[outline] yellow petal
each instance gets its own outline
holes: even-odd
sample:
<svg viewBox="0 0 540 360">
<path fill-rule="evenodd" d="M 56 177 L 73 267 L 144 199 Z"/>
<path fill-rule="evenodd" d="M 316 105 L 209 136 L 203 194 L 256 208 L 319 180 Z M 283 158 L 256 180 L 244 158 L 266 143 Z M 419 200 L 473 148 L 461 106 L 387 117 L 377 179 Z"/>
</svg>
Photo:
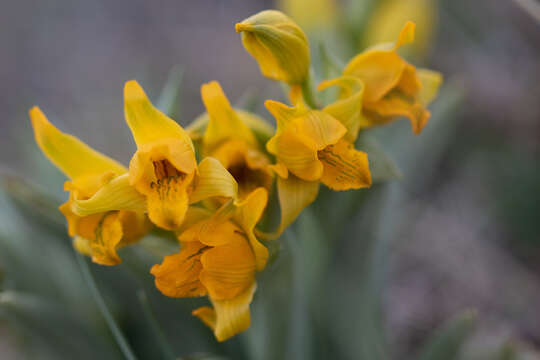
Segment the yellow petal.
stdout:
<svg viewBox="0 0 540 360">
<path fill-rule="evenodd" d="M 418 95 L 418 101 L 424 106 L 426 106 L 436 97 L 443 80 L 442 74 L 438 72 L 425 69 L 417 69 L 417 75 L 419 80 L 421 84 L 421 89 Z"/>
<path fill-rule="evenodd" d="M 207 291 L 198 278 L 202 269 L 201 258 L 204 251 L 208 249 L 207 246 L 198 242 L 191 242 L 187 243 L 183 243 L 179 253 L 167 256 L 163 260 L 162 264 L 154 265 L 149 272 L 155 277 L 155 286 L 165 295 L 171 297 L 196 297 L 206 295 Z"/>
<path fill-rule="evenodd" d="M 101 174 L 107 172 L 112 172 L 118 175 L 127 171 L 123 166 L 114 160 L 94 150 L 73 136 L 62 132 L 53 126 L 38 107 L 34 107 L 29 112 L 34 130 L 35 140 L 43 152 L 49 159 L 54 164 L 67 176 L 72 179 L 89 175 Z"/>
<path fill-rule="evenodd" d="M 422 86 L 416 73 L 416 68 L 408 63 L 405 67 L 400 80 L 397 87 L 400 91 L 406 95 L 406 96 L 415 97 L 421 88 Z"/>
<path fill-rule="evenodd" d="M 415 29 L 416 24 L 408 20 L 401 30 L 397 40 L 394 46 L 394 50 L 398 49 L 402 46 L 406 44 L 410 43 L 414 41 Z"/>
<path fill-rule="evenodd" d="M 201 86 L 201 91 L 202 99 L 209 115 L 209 120 L 208 125 L 203 137 L 204 154 L 208 155 L 211 150 L 216 146 L 228 139 L 240 139 L 255 147 L 257 146 L 257 140 L 250 129 L 240 118 L 232 108 L 221 87 L 218 82 L 214 81 Z"/>
<path fill-rule="evenodd" d="M 334 190 L 341 190 L 358 189 L 371 186 L 371 176 L 369 168 L 368 158 L 366 153 L 356 150 L 352 144 L 344 140 L 340 140 L 336 145 L 331 145 L 319 152 L 319 156 L 324 168 L 323 174 L 321 180 L 325 185 Z"/>
<path fill-rule="evenodd" d="M 248 288 L 255 281 L 255 270 L 256 268 L 254 255 L 249 244 L 243 234 L 234 231 L 230 236 L 230 240 L 224 245 L 214 247 L 204 252 L 201 258 L 202 268 L 200 275 L 200 281 L 206 288 L 211 298 L 217 300 L 222 300 L 231 299 L 239 295 Z"/>
<path fill-rule="evenodd" d="M 322 112 L 328 113 L 346 127 L 347 132 L 343 139 L 354 142 L 356 139 L 363 120 L 362 115 L 362 103 L 364 91 L 364 85 L 362 81 L 357 78 L 349 76 L 343 76 L 335 79 L 324 81 L 319 85 L 318 90 L 321 91 L 333 86 L 339 86 L 340 90 L 339 100 L 325 107 Z"/>
<path fill-rule="evenodd" d="M 241 232 L 240 229 L 227 218 L 223 218 L 219 216 L 212 216 L 195 224 L 184 231 L 179 235 L 178 240 L 183 243 L 190 242 L 199 242 L 205 245 L 211 246 L 213 247 L 226 245 L 237 238 Z"/>
<path fill-rule="evenodd" d="M 270 162 L 268 156 L 257 149 L 251 147 L 245 142 L 241 140 L 228 140 L 214 150 L 211 154 L 214 157 L 228 170 L 238 184 L 238 197 L 243 198 L 260 186 L 270 189 L 273 178 L 272 173 L 269 169 Z"/>
<path fill-rule="evenodd" d="M 311 110 L 307 112 L 305 115 L 299 118 L 294 121 L 294 131 L 307 137 L 313 140 L 317 149 L 320 150 L 329 145 L 334 144 L 346 134 L 347 130 L 340 122 L 330 115 L 324 112 Z"/>
<path fill-rule="evenodd" d="M 365 104 L 365 107 L 383 117 L 391 118 L 397 116 L 406 116 L 410 121 L 412 129 L 414 134 L 419 134 L 427 123 L 430 117 L 430 112 L 423 107 L 419 102 L 410 102 L 408 99 L 404 98 L 398 94 L 392 94 L 372 104 Z"/>
<path fill-rule="evenodd" d="M 286 126 L 289 122 L 293 120 L 301 114 L 296 107 L 289 107 L 282 103 L 276 101 L 270 100 L 265 101 L 265 106 L 275 119 L 277 126 L 276 135 L 278 135 Z M 267 143 L 267 148 L 269 146 Z"/>
<path fill-rule="evenodd" d="M 84 216 L 114 210 L 129 210 L 141 212 L 146 212 L 146 198 L 135 189 L 129 182 L 129 174 L 124 174 L 113 179 L 109 182 L 101 187 L 91 198 L 84 200 L 80 200 L 74 199 L 71 206 L 74 213 L 80 216 Z"/>
<path fill-rule="evenodd" d="M 119 211 L 119 218 L 122 224 L 123 236 L 119 246 L 120 247 L 136 242 L 149 232 L 152 228 L 152 224 L 149 220 L 146 214 L 138 212 L 128 211 Z"/>
<path fill-rule="evenodd" d="M 190 203 L 194 203 L 212 197 L 220 197 L 235 198 L 238 191 L 238 185 L 233 177 L 223 166 L 219 161 L 210 157 L 206 157 L 199 165 L 199 173 L 197 177 L 193 193 L 190 196 Z"/>
<path fill-rule="evenodd" d="M 255 227 L 260 220 L 266 207 L 268 200 L 268 192 L 263 188 L 258 188 L 252 192 L 239 204 L 234 217 L 235 221 L 242 227 L 248 239 L 255 257 L 257 271 L 261 271 L 265 267 L 268 259 L 268 251 L 266 247 L 260 243 L 254 234 Z"/>
<path fill-rule="evenodd" d="M 147 195 L 147 201 L 148 215 L 151 221 L 158 226 L 164 229 L 173 230 L 180 228 L 184 219 L 188 206 L 188 189 L 193 181 L 194 173 L 190 174 L 185 174 L 178 177 L 171 177 L 160 179 L 156 182 L 152 183 L 151 190 Z"/>
<path fill-rule="evenodd" d="M 364 97 L 364 101 L 370 102 L 374 102 L 380 99 L 384 96 L 398 84 L 406 65 L 406 63 L 398 54 L 391 50 L 369 50 L 358 55 L 350 61 L 344 70 L 343 74 L 356 77 L 363 81 L 365 86 Z"/>
<path fill-rule="evenodd" d="M 215 300 L 211 299 L 214 309 L 207 307 L 202 307 L 193 311 L 193 315 L 198 317 L 208 326 L 213 330 L 218 341 L 224 341 L 237 334 L 248 329 L 250 325 L 250 316 L 249 307 L 256 289 L 256 283 L 254 283 L 245 291 L 234 299 L 226 300 Z"/>
<path fill-rule="evenodd" d="M 291 84 L 300 84 L 307 78 L 310 64 L 309 44 L 307 38 L 302 29 L 283 13 L 273 10 L 266 10 L 251 16 L 235 26 L 236 31 L 242 33 L 242 42 L 247 51 L 257 60 L 261 71 L 265 77 Z"/>
<path fill-rule="evenodd" d="M 103 265 L 116 265 L 122 263 L 116 251 L 119 244 L 123 236 L 123 229 L 117 212 L 113 212 L 105 214 L 97 214 L 83 217 L 69 218 L 69 213 L 66 213 L 66 208 L 60 208 L 68 220 L 70 228 L 70 236 L 76 236 L 83 239 L 75 240 L 75 248 L 82 253 L 91 256 L 93 262 Z"/>
<path fill-rule="evenodd" d="M 163 139 L 141 146 L 134 155 L 131 160 L 129 166 L 130 182 L 139 191 L 144 194 L 150 193 L 150 184 L 159 180 L 156 168 L 161 167 L 159 163 L 166 164 L 166 168 L 171 171 L 161 175 L 167 177 L 178 172 L 192 175 L 197 167 L 195 155 L 190 143 L 187 143 L 181 140 L 171 138 Z"/>
<path fill-rule="evenodd" d="M 126 82 L 124 89 L 124 108 L 126 121 L 131 130 L 138 147 L 150 143 L 160 140 L 170 138 L 178 139 L 187 144 L 193 149 L 191 139 L 181 126 L 154 107 L 148 98 L 144 91 L 135 80 Z"/>
<path fill-rule="evenodd" d="M 278 161 L 284 165 L 290 172 L 302 179 L 309 181 L 313 181 L 317 180 L 321 177 L 323 169 L 322 165 L 319 160 L 317 154 L 317 147 L 313 140 L 300 133 L 291 130 L 284 132 L 275 138 L 275 143 L 276 150 L 275 154 Z"/>
<path fill-rule="evenodd" d="M 294 222 L 303 209 L 312 203 L 316 199 L 319 188 L 319 182 L 315 181 L 311 182 L 302 180 L 294 176 L 290 175 L 287 179 L 278 178 L 277 183 L 278 191 L 278 195 L 281 211 L 281 222 L 277 234 L 281 234 L 288 226 Z"/>
</svg>

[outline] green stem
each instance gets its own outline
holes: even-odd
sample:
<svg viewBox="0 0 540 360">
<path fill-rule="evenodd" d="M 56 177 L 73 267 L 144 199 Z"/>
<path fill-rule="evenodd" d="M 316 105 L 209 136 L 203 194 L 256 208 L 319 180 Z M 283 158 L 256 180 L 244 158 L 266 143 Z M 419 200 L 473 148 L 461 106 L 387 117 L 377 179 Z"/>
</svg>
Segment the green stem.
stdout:
<svg viewBox="0 0 540 360">
<path fill-rule="evenodd" d="M 137 359 L 109 310 L 98 288 L 94 278 L 85 259 L 84 259 L 82 255 L 75 250 L 76 257 L 84 279 L 87 284 L 94 299 L 97 304 L 100 311 L 105 319 L 107 324 L 126 359 L 131 360 L 137 360 Z"/>
<path fill-rule="evenodd" d="M 144 290 L 140 289 L 137 293 L 137 296 L 143 310 L 146 320 L 150 324 L 152 331 L 155 335 L 160 345 L 160 348 L 163 352 L 164 358 L 173 360 L 177 358 L 176 357 L 172 349 L 166 339 L 165 335 L 158 322 L 151 308 L 147 297 Z"/>
<path fill-rule="evenodd" d="M 307 105 L 314 109 L 318 109 L 319 107 L 314 93 L 312 76 L 311 71 L 308 76 L 305 80 L 301 85 L 302 93 L 304 99 Z"/>
</svg>

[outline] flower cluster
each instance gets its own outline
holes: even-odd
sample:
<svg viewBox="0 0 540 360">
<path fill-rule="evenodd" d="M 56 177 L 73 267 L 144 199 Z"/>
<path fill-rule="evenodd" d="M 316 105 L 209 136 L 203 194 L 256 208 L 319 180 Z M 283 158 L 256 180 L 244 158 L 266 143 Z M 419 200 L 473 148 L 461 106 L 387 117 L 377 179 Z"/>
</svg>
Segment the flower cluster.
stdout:
<svg viewBox="0 0 540 360">
<path fill-rule="evenodd" d="M 121 262 L 117 250 L 140 239 L 155 227 L 173 232 L 181 246 L 178 253 L 167 256 L 150 270 L 160 291 L 168 297 L 193 297 L 208 296 L 212 305 L 196 309 L 193 313 L 212 329 L 217 339 L 223 341 L 248 328 L 250 323 L 249 307 L 256 289 L 256 273 L 266 267 L 269 254 L 264 242 L 278 237 L 317 196 L 321 183 L 334 190 L 365 189 L 372 183 L 367 154 L 355 148 L 355 140 L 362 129 L 389 122 L 400 116 L 409 117 L 414 133 L 419 133 L 426 124 L 430 114 L 426 107 L 436 94 L 441 81 L 439 73 L 415 68 L 397 54 L 398 48 L 414 39 L 414 24 L 406 23 L 395 44 L 384 44 L 367 50 L 351 60 L 340 77 L 321 82 L 319 90 L 338 87 L 338 98 L 324 107 L 317 107 L 309 97 L 310 75 L 310 53 L 307 38 L 301 28 L 279 11 L 263 11 L 236 25 L 246 49 L 258 62 L 264 76 L 289 84 L 291 106 L 269 99 L 264 104 L 277 123 L 275 129 L 256 115 L 231 106 L 218 82 L 205 83 L 201 89 L 202 100 L 207 111 L 186 129 L 154 107 L 137 81 L 128 81 L 124 88 L 124 104 L 125 120 L 133 135 L 137 148 L 127 168 L 116 161 L 92 149 L 78 139 L 55 128 L 37 106 L 29 111 L 37 143 L 45 155 L 69 178 L 64 187 L 69 193 L 69 200 L 59 208 L 67 220 L 69 235 L 74 238 L 74 247 L 98 264 L 115 265 Z M 264 231 L 259 227 L 262 218 L 266 216 L 269 197 L 275 194 L 282 214 L 275 229 Z"/>
</svg>

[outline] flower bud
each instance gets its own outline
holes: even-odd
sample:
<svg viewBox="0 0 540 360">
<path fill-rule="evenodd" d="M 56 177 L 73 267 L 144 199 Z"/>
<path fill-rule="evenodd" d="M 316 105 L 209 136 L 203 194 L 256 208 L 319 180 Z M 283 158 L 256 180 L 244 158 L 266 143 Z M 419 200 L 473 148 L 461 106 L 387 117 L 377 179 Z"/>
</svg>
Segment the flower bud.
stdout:
<svg viewBox="0 0 540 360">
<path fill-rule="evenodd" d="M 235 28 L 237 32 L 242 33 L 242 41 L 245 48 L 258 62 L 262 74 L 271 79 L 285 82 L 291 85 L 303 83 L 307 77 L 309 72 L 310 60 L 309 47 L 306 35 L 299 26 L 283 13 L 273 10 L 267 10 L 258 13 L 237 24 Z"/>
</svg>

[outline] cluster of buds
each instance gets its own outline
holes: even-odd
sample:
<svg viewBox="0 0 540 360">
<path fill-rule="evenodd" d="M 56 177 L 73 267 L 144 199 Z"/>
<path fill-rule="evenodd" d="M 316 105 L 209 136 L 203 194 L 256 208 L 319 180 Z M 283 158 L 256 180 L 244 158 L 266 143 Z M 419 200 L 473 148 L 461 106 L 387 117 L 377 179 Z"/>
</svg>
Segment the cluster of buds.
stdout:
<svg viewBox="0 0 540 360">
<path fill-rule="evenodd" d="M 122 262 L 117 249 L 136 242 L 155 227 L 174 233 L 180 245 L 179 252 L 168 256 L 150 269 L 158 289 L 168 297 L 209 297 L 212 306 L 198 308 L 192 312 L 212 329 L 217 339 L 223 341 L 248 328 L 250 323 L 249 307 L 256 289 L 256 273 L 265 268 L 269 255 L 265 242 L 278 238 L 306 207 L 316 199 L 321 184 L 337 191 L 371 187 L 372 182 L 367 153 L 355 148 L 355 140 L 361 130 L 406 116 L 411 122 L 414 133 L 419 133 L 426 124 L 430 114 L 425 107 L 434 97 L 441 82 L 441 76 L 434 72 L 415 68 L 396 53 L 399 47 L 413 40 L 414 24 L 406 23 L 395 44 L 384 44 L 367 50 L 351 60 L 340 77 L 322 82 L 318 90 L 336 86 L 339 90 L 339 98 L 319 109 L 306 98 L 310 81 L 310 52 L 307 38 L 302 29 L 283 13 L 276 11 L 263 11 L 236 25 L 246 49 L 258 62 L 263 76 L 290 84 L 290 106 L 270 99 L 264 104 L 276 121 L 275 129 L 257 115 L 231 106 L 220 85 L 216 81 L 201 85 L 201 96 L 207 112 L 185 129 L 154 106 L 136 80 L 127 82 L 124 88 L 125 120 L 133 135 L 137 148 L 127 168 L 116 161 L 92 149 L 78 139 L 55 128 L 37 106 L 30 110 L 36 141 L 43 152 L 69 179 L 64 185 L 70 199 L 59 208 L 65 216 L 75 248 L 99 264 L 112 266 Z M 280 206 L 280 222 L 272 229 L 260 229 L 260 222 L 267 214 L 267 204 L 274 197 Z"/>
</svg>

